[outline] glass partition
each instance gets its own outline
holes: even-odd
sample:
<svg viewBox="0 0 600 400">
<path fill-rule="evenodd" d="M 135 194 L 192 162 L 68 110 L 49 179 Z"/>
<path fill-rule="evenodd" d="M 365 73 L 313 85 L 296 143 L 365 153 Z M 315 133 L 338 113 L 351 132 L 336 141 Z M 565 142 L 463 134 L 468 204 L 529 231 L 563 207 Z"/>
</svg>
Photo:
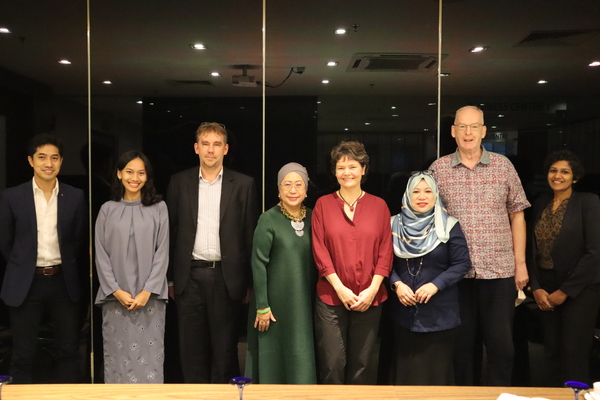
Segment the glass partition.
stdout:
<svg viewBox="0 0 600 400">
<path fill-rule="evenodd" d="M 9 0 L 0 2 L 0 191 L 32 180 L 33 173 L 27 159 L 27 143 L 30 138 L 38 133 L 54 132 L 63 143 L 63 161 L 58 177 L 60 184 L 69 184 L 84 191 L 88 199 L 87 73 L 86 16 L 86 1 L 72 1 L 59 4 L 43 1 L 18 1 Z M 57 378 L 54 359 L 55 345 L 49 320 L 44 319 L 36 341 L 38 349 L 34 363 L 34 378 L 36 382 L 55 382 Z M 89 271 L 82 264 L 85 281 L 80 286 L 84 294 L 80 319 L 80 381 L 90 381 L 89 367 L 90 305 Z M 12 346 L 8 307 L 3 304 L 0 308 L 1 351 L 0 358 L 0 374 L 8 374 Z M 3 263 L 1 270 L 3 275 L 5 270 Z M 6 262 L 0 256 L 0 263 Z"/>
<path fill-rule="evenodd" d="M 368 178 L 361 186 L 365 191 L 385 199 L 392 213 L 397 213 L 401 206 L 401 199 L 410 171 L 421 169 L 436 157 L 438 3 L 433 1 L 412 2 L 384 1 L 369 2 L 353 1 L 307 2 L 302 3 L 267 1 L 266 92 L 266 158 L 265 208 L 273 207 L 277 202 L 276 172 L 286 163 L 294 161 L 307 166 L 310 180 L 306 205 L 312 207 L 320 196 L 333 192 L 339 187 L 331 171 L 329 155 L 332 148 L 343 140 L 357 140 L 363 143 L 370 158 Z M 378 369 L 373 365 L 368 368 L 372 372 L 378 371 L 377 383 L 390 384 L 395 373 L 391 350 L 393 344 L 390 324 L 383 322 L 380 331 L 381 335 Z"/>
<path fill-rule="evenodd" d="M 251 176 L 261 183 L 262 148 L 262 91 L 257 82 L 262 78 L 262 1 L 233 2 L 235 3 L 186 1 L 174 3 L 151 1 L 124 1 L 109 0 L 91 3 L 91 89 L 94 208 L 96 212 L 109 196 L 107 184 L 113 179 L 117 157 L 129 150 L 142 150 L 153 163 L 156 188 L 164 196 L 172 174 L 199 165 L 198 155 L 194 153 L 195 132 L 201 122 L 217 122 L 225 125 L 228 132 L 229 151 L 224 160 L 226 166 Z M 166 327 L 165 382 L 182 382 L 179 360 L 176 308 L 173 301 L 168 306 Z M 95 381 L 103 383 L 101 313 L 95 312 Z"/>
<path fill-rule="evenodd" d="M 479 106 L 484 112 L 487 131 L 483 144 L 487 150 L 506 155 L 514 164 L 519 174 L 529 201 L 533 203 L 541 192 L 549 190 L 544 160 L 549 153 L 562 148 L 576 153 L 584 163 L 587 171 L 586 177 L 575 185 L 575 190 L 600 193 L 600 114 L 600 84 L 599 35 L 600 5 L 597 1 L 557 2 L 483 2 L 467 1 L 443 1 L 443 52 L 448 55 L 441 65 L 446 76 L 442 78 L 441 121 L 442 155 L 453 153 L 457 146 L 450 133 L 455 111 L 465 105 Z M 558 384 L 544 368 L 549 364 L 543 357 L 540 314 L 530 311 L 538 308 L 530 298 L 531 307 L 517 307 L 514 323 L 515 360 L 512 383 L 517 386 L 552 386 Z M 485 384 L 485 370 L 474 380 Z M 592 381 L 598 377 L 598 369 L 594 366 Z M 526 208 L 525 213 L 529 223 L 531 210 Z M 582 355 L 581 363 L 586 364 L 586 355 Z"/>
</svg>

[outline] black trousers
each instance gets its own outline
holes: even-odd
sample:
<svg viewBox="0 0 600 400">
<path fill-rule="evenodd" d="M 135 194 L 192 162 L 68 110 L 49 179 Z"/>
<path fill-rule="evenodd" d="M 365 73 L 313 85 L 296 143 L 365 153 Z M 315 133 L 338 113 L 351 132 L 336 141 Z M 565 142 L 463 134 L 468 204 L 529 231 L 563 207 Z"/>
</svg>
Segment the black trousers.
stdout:
<svg viewBox="0 0 600 400">
<path fill-rule="evenodd" d="M 237 347 L 239 336 L 241 302 L 231 299 L 226 287 L 221 267 L 212 268 L 192 267 L 189 279 L 183 293 L 176 297 L 179 323 L 180 355 L 184 379 L 185 383 L 228 383 L 230 379 L 240 375 Z"/>
<path fill-rule="evenodd" d="M 553 386 L 563 386 L 565 381 L 573 380 L 590 383 L 590 358 L 596 320 L 600 306 L 600 283 L 593 283 L 584 288 L 576 298 L 568 297 L 566 301 L 552 311 L 540 311 L 543 333 L 546 364 Z M 549 294 L 560 288 L 560 283 L 556 277 L 555 271 L 539 269 L 540 284 Z"/>
<path fill-rule="evenodd" d="M 395 324 L 394 329 L 396 360 L 396 385 L 438 385 L 449 386 L 454 385 L 454 373 L 453 358 L 457 328 L 433 332 L 414 332 Z"/>
<path fill-rule="evenodd" d="M 477 338 L 481 337 L 486 350 L 487 360 L 487 377 L 483 384 L 490 386 L 510 386 L 514 355 L 513 338 L 513 322 L 516 294 L 514 277 L 498 279 L 477 279 L 467 278 L 462 280 L 458 283 L 461 318 L 462 323 L 458 330 L 455 355 L 455 380 L 457 385 L 475 385 L 476 370 L 481 370 L 481 365 L 475 365 L 479 358 L 477 353 L 480 349 Z"/>
<path fill-rule="evenodd" d="M 13 353 L 11 359 L 10 372 L 14 383 L 33 383 L 32 375 L 34 358 L 36 352 L 40 325 L 45 311 L 49 315 L 56 347 L 57 377 L 59 383 L 78 383 L 79 375 L 79 314 L 80 308 L 78 303 L 73 301 L 69 298 L 65 282 L 62 273 L 50 276 L 35 275 L 29 292 L 23 304 L 18 307 L 10 307 L 11 328 L 13 337 Z"/>
<path fill-rule="evenodd" d="M 381 306 L 371 306 L 366 312 L 348 311 L 343 305 L 337 306 L 327 305 L 317 297 L 315 315 L 315 335 L 320 383 L 327 384 L 350 384 L 357 385 L 376 384 L 377 376 L 376 349 L 381 311 Z"/>
</svg>

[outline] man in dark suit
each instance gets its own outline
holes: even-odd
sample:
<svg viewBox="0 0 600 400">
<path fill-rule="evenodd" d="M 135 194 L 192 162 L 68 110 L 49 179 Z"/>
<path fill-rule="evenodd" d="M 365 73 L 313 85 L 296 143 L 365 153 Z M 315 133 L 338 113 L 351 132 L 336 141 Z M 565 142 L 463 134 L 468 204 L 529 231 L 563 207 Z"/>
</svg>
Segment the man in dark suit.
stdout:
<svg viewBox="0 0 600 400">
<path fill-rule="evenodd" d="M 78 378 L 79 306 L 81 295 L 81 277 L 83 273 L 87 216 L 83 191 L 59 182 L 56 177 L 62 164 L 62 145 L 54 135 L 42 134 L 31 138 L 27 156 L 34 174 L 32 180 L 15 187 L 6 189 L 0 202 L 0 250 L 6 259 L 7 265 L 0 296 L 9 307 L 13 340 L 13 351 L 11 359 L 10 372 L 15 383 L 31 383 L 33 362 L 37 344 L 38 331 L 44 312 L 48 312 L 53 328 L 56 347 L 57 372 L 59 381 L 65 383 L 76 383 Z"/>
<path fill-rule="evenodd" d="M 258 209 L 254 179 L 223 167 L 223 160 L 228 151 L 227 132 L 220 123 L 202 123 L 197 131 L 194 148 L 199 157 L 201 166 L 180 172 L 172 177 L 167 194 L 171 234 L 170 276 L 174 282 L 170 292 L 177 302 L 179 325 L 180 353 L 185 383 L 227 383 L 230 378 L 240 374 L 237 353 L 241 304 L 249 292 L 250 262 L 253 234 L 258 215 Z"/>
</svg>

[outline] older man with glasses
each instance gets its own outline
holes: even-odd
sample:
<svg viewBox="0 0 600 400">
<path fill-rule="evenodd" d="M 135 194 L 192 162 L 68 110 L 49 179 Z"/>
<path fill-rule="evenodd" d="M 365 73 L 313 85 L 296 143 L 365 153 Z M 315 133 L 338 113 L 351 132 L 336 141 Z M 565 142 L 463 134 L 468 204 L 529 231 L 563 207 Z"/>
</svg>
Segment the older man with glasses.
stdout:
<svg viewBox="0 0 600 400">
<path fill-rule="evenodd" d="M 455 364 L 456 384 L 461 385 L 474 385 L 475 373 L 481 366 L 475 364 L 475 344 L 479 332 L 486 348 L 487 362 L 487 385 L 510 386 L 514 353 L 512 334 L 514 306 L 517 290 L 524 288 L 528 281 L 525 258 L 526 236 L 524 209 L 530 207 L 519 178 L 511 162 L 504 156 L 487 151 L 481 144 L 486 132 L 482 110 L 473 106 L 465 106 L 456 111 L 452 134 L 458 145 L 456 152 L 436 160 L 430 167 L 438 183 L 441 198 L 450 215 L 459 219 L 466 237 L 473 266 L 459 285 L 459 297 L 462 324 L 458 336 Z"/>
</svg>

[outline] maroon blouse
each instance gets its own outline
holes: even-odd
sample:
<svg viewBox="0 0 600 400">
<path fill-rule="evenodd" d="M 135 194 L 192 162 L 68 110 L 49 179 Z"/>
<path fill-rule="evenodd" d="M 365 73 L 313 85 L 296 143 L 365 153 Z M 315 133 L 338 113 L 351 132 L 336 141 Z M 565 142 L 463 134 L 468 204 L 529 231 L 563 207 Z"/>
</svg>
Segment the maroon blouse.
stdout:
<svg viewBox="0 0 600 400">
<path fill-rule="evenodd" d="M 383 199 L 366 193 L 357 203 L 354 219 L 350 220 L 344 212 L 344 203 L 335 192 L 318 199 L 312 215 L 312 237 L 313 253 L 320 277 L 317 284 L 317 294 L 322 301 L 329 305 L 342 305 L 335 291 L 325 277 L 335 272 L 343 284 L 357 294 L 370 286 L 374 275 L 389 276 L 392 267 L 393 253 L 391 234 L 390 212 Z M 387 291 L 382 283 L 372 305 L 377 305 L 387 299 Z"/>
</svg>

